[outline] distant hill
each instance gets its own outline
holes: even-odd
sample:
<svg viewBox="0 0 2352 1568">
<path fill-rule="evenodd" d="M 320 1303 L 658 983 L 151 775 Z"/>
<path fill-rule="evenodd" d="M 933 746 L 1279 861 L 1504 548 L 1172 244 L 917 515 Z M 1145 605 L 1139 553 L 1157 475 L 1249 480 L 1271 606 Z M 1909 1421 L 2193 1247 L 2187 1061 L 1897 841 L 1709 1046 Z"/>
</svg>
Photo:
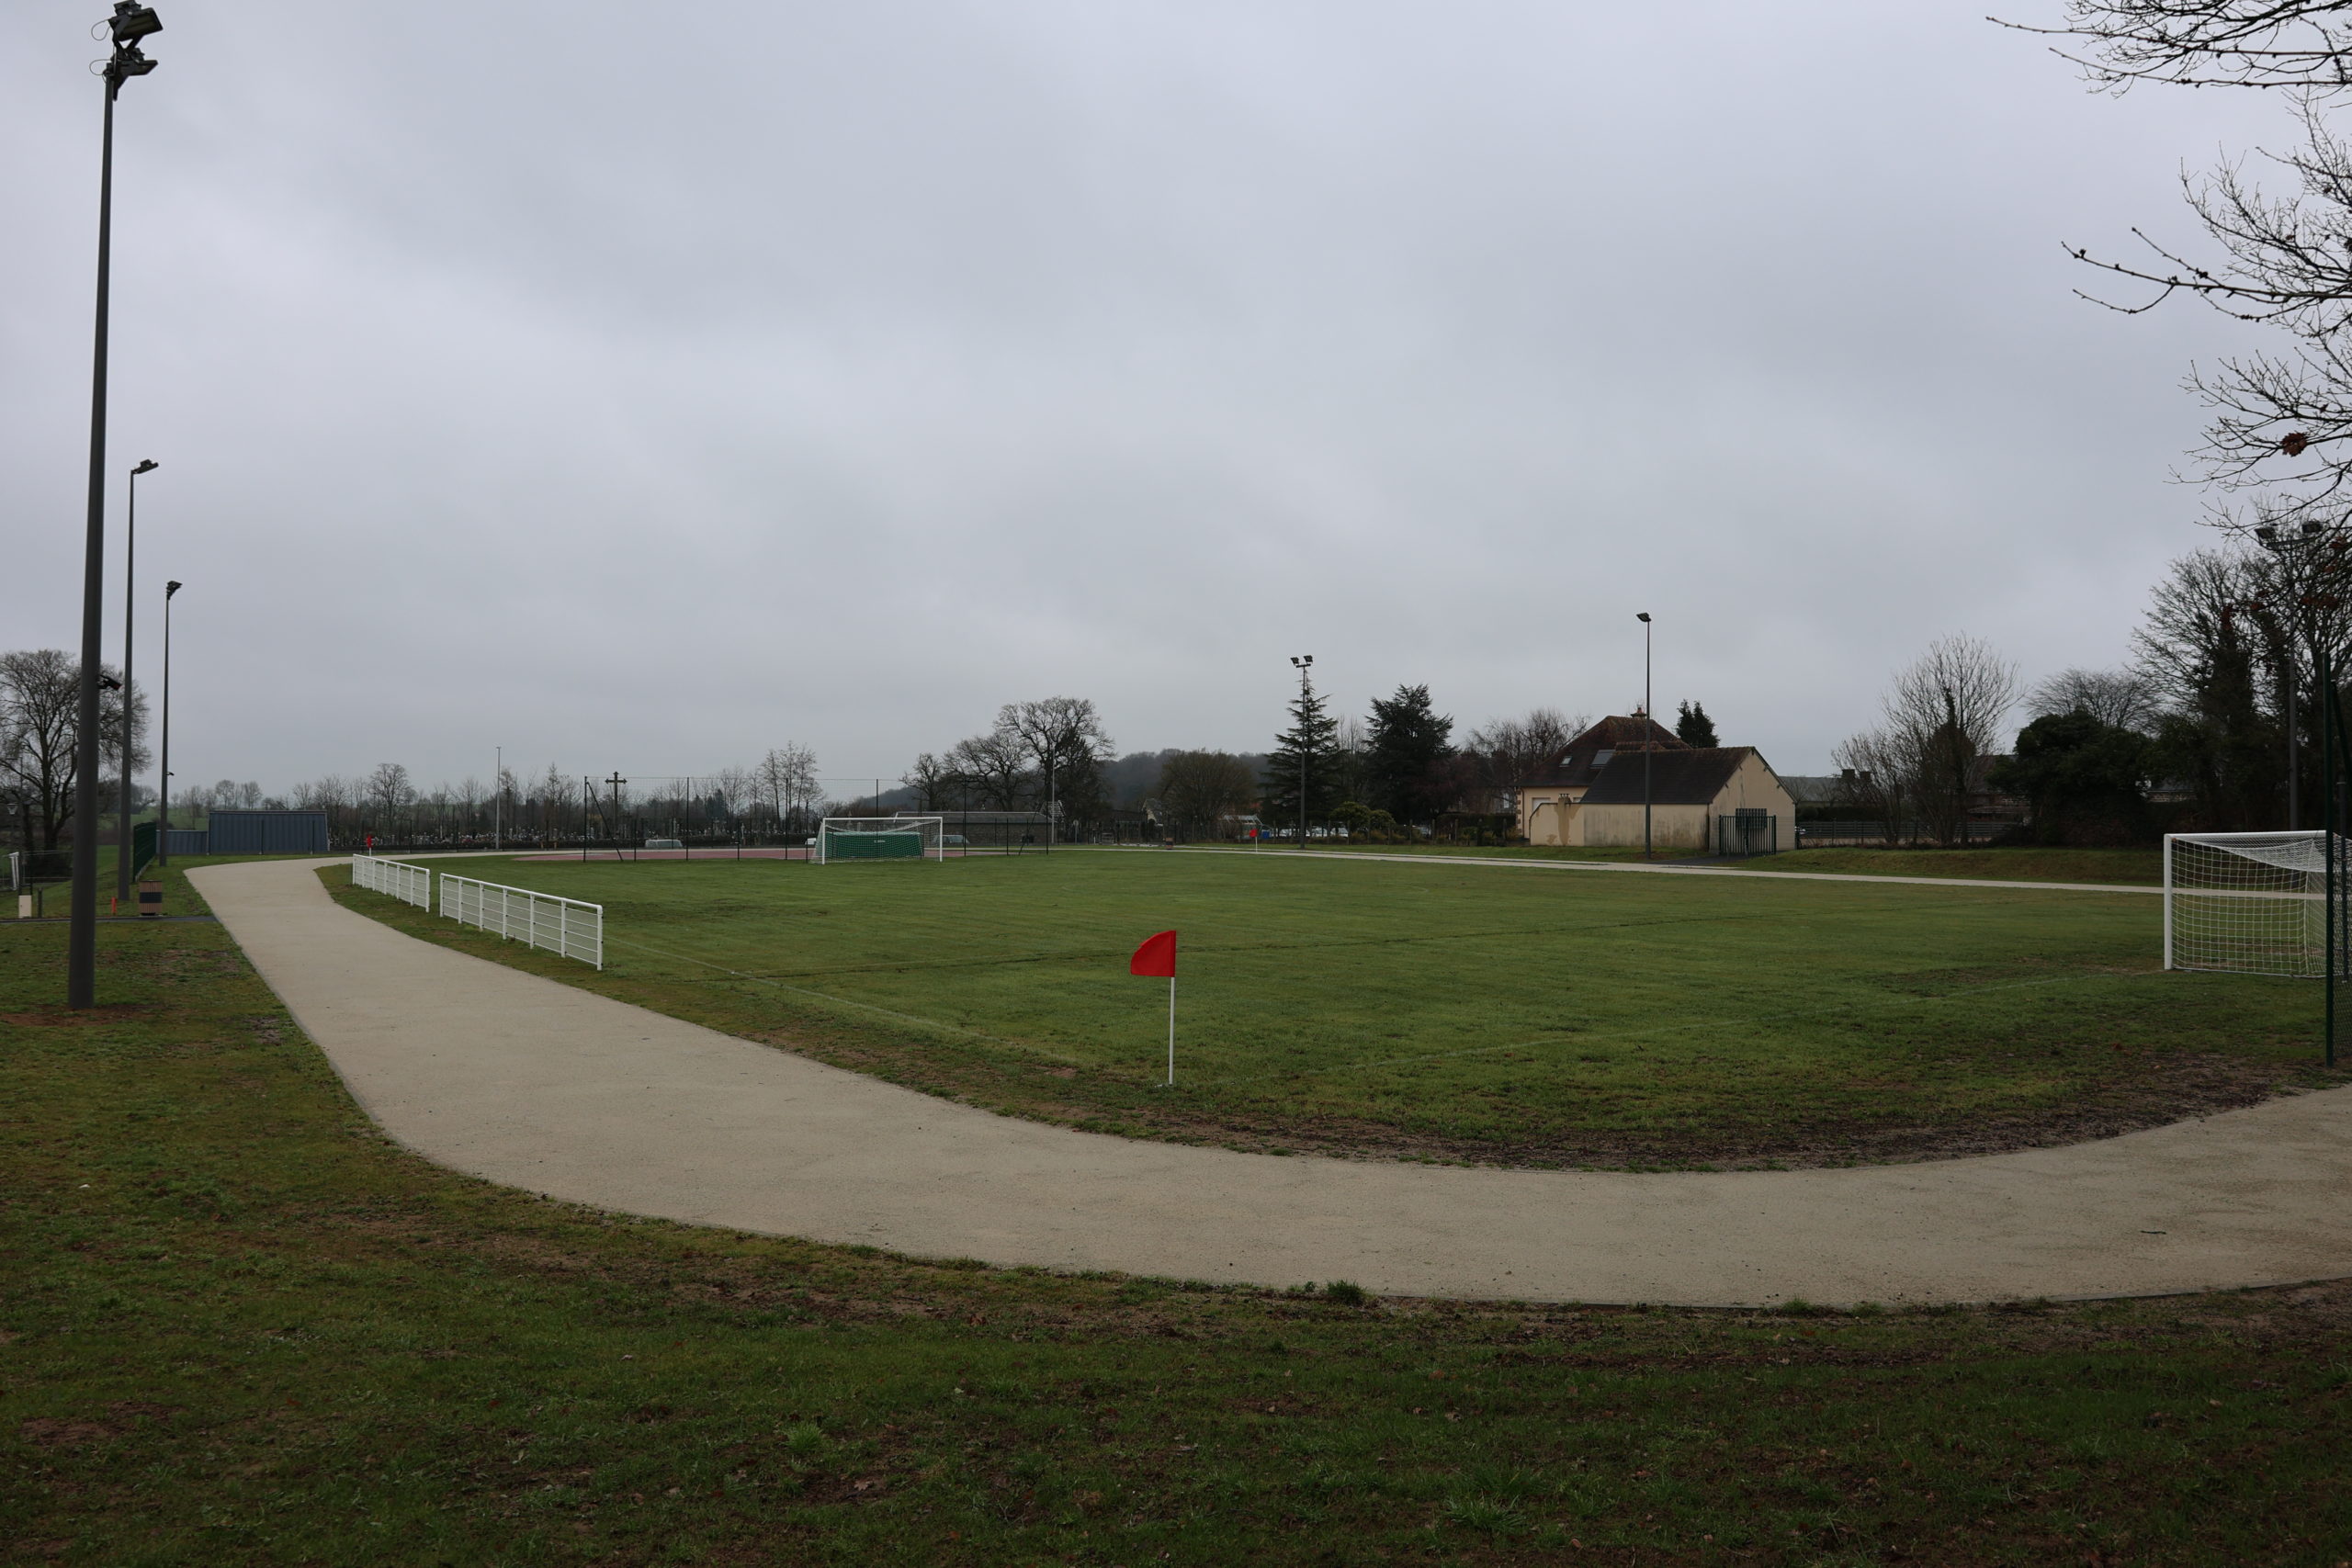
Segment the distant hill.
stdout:
<svg viewBox="0 0 2352 1568">
<path fill-rule="evenodd" d="M 1114 804 L 1123 807 L 1139 807 L 1143 800 L 1156 792 L 1162 769 L 1167 760 L 1180 754 L 1183 749 L 1170 748 L 1157 751 L 1136 751 L 1120 757 L 1103 767 L 1106 789 Z M 1263 768 L 1264 754 L 1238 753 L 1241 760 L 1255 774 Z"/>
</svg>

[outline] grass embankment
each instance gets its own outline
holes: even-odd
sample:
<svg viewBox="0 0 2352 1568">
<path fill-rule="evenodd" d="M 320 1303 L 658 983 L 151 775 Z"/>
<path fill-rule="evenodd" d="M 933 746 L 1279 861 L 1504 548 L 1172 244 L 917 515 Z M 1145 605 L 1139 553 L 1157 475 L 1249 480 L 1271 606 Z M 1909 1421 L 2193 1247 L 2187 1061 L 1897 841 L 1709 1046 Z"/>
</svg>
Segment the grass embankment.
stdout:
<svg viewBox="0 0 2352 1568">
<path fill-rule="evenodd" d="M 1693 878 L 1264 856 L 1070 853 L 821 868 L 796 862 L 438 863 L 606 905 L 608 969 L 601 975 L 348 886 L 340 869 L 323 874 L 349 906 L 424 937 L 706 1024 L 1001 1111 L 1105 1131 L 1274 1148 L 1539 1165 L 1832 1163 L 2077 1140 L 2259 1099 L 2278 1085 L 2312 1082 L 2314 990 L 2295 982 L 2159 971 L 2157 901 L 2143 897 L 1736 878 Z M 1182 932 L 1178 1087 L 1164 1089 L 1164 992 L 1126 974 L 1128 950 L 1144 935 L 1172 925 Z"/>
<path fill-rule="evenodd" d="M 106 927 L 96 1012 L 62 1014 L 62 931 L 0 929 L 0 1246 L 11 1264 L 0 1280 L 0 1529 L 14 1561 L 96 1564 L 801 1563 L 1826 1563 L 2335 1564 L 2352 1529 L 2336 1459 L 2351 1440 L 2346 1287 L 2013 1310 L 1838 1315 L 1468 1307 L 908 1263 L 877 1254 L 605 1216 L 490 1187 L 430 1167 L 379 1136 L 217 926 Z"/>
</svg>

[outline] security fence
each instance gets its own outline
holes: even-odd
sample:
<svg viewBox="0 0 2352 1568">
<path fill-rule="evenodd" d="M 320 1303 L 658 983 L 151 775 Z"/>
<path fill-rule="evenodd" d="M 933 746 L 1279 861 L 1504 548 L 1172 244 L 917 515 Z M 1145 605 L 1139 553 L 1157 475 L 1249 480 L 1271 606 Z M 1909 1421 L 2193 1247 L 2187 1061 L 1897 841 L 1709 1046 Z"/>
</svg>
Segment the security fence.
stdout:
<svg viewBox="0 0 2352 1568">
<path fill-rule="evenodd" d="M 603 906 L 446 874 L 441 874 L 441 915 L 537 948 L 548 949 L 602 970 Z"/>
<path fill-rule="evenodd" d="M 432 908 L 432 873 L 425 868 L 396 861 L 361 855 L 352 857 L 351 873 L 353 886 L 390 896 L 427 910 Z"/>
</svg>

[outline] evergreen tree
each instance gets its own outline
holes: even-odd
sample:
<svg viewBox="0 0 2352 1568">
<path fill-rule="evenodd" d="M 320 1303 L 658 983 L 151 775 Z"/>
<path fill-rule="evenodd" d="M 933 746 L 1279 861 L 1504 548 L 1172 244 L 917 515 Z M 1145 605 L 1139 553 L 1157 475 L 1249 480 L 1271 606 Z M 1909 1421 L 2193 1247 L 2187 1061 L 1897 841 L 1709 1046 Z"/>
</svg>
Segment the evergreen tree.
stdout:
<svg viewBox="0 0 2352 1568">
<path fill-rule="evenodd" d="M 1388 811 L 1400 822 L 1425 823 L 1451 804 L 1454 782 L 1443 765 L 1455 754 L 1450 740 L 1452 718 L 1435 713 L 1428 685 L 1400 686 L 1391 698 L 1373 700 L 1363 761 L 1366 804 Z"/>
<path fill-rule="evenodd" d="M 1684 701 L 1679 704 L 1675 733 L 1685 744 L 1694 748 L 1714 748 L 1720 745 L 1713 724 L 1700 702 Z"/>
<path fill-rule="evenodd" d="M 2146 795 L 2155 764 L 2154 743 L 2137 732 L 2105 722 L 2084 708 L 2036 718 L 2018 733 L 2013 755 L 1992 766 L 1986 778 L 1992 787 L 2030 799 L 2036 839 L 2049 844 L 2118 844 L 2138 842 L 2151 836 Z"/>
<path fill-rule="evenodd" d="M 1308 681 L 1289 705 L 1292 725 L 1277 737 L 1274 748 L 1266 757 L 1261 781 L 1263 791 L 1260 816 L 1270 829 L 1297 829 L 1301 818 L 1302 758 L 1304 761 L 1306 819 L 1310 827 L 1326 822 L 1340 800 L 1338 723 L 1328 712 L 1323 699 Z"/>
</svg>

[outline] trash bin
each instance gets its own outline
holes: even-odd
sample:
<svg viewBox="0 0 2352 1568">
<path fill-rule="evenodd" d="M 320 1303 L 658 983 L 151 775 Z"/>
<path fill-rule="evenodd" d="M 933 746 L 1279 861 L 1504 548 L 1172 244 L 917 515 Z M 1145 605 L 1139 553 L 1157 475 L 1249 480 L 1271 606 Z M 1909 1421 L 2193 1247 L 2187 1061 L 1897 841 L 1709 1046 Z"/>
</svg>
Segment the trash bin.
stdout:
<svg viewBox="0 0 2352 1568">
<path fill-rule="evenodd" d="M 163 892 L 160 881 L 143 881 L 138 885 L 138 913 L 142 918 L 157 918 L 163 914 Z"/>
</svg>

